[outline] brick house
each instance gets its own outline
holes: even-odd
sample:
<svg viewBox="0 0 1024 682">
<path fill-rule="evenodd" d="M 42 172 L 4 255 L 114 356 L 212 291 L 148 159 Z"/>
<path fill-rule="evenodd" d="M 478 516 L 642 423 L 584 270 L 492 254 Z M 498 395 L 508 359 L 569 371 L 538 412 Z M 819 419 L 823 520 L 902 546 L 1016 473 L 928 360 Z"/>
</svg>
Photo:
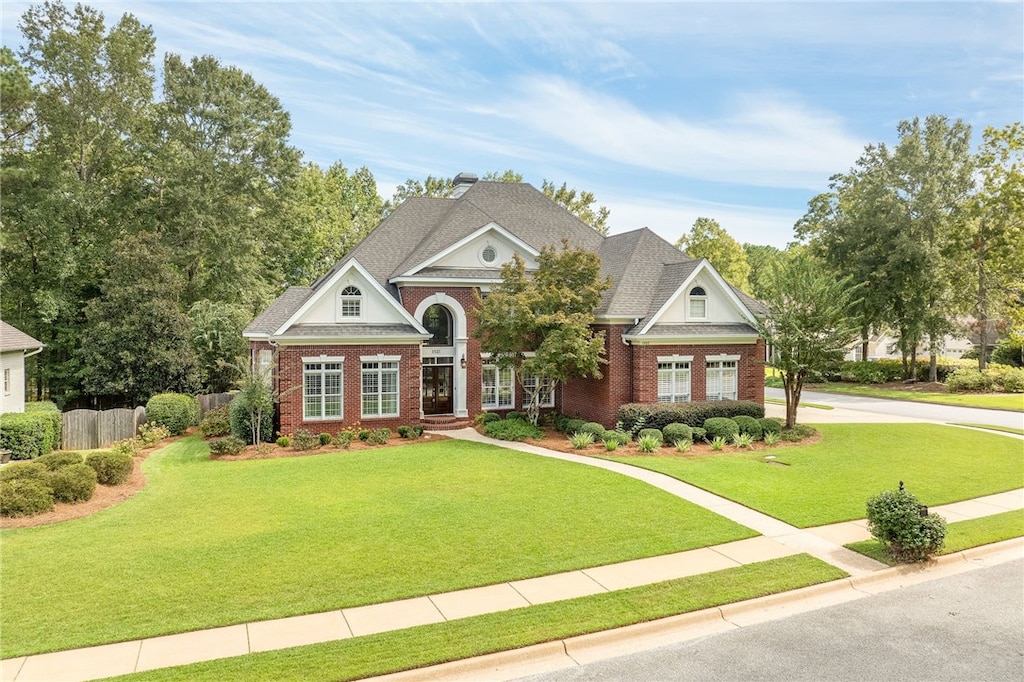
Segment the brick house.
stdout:
<svg viewBox="0 0 1024 682">
<path fill-rule="evenodd" d="M 522 409 L 525 393 L 510 372 L 490 364 L 472 335 L 474 292 L 484 293 L 500 282 L 500 268 L 517 251 L 530 269 L 542 247 L 563 241 L 600 254 L 603 273 L 614 282 L 595 314 L 596 328 L 605 331 L 607 364 L 600 379 L 574 380 L 559 388 L 547 408 L 613 426 L 619 404 L 631 402 L 671 402 L 729 399 L 763 400 L 764 343 L 752 323 L 764 307 L 725 281 L 705 259 L 692 259 L 646 228 L 604 238 L 531 185 L 476 181 L 476 176 L 460 174 L 452 198 L 411 198 L 399 206 L 347 256 L 309 287 L 290 287 L 245 329 L 255 364 L 273 368 L 282 396 L 279 411 L 281 432 L 289 433 L 301 428 L 332 433 L 358 420 L 367 427 L 466 420 L 482 411 Z"/>
</svg>

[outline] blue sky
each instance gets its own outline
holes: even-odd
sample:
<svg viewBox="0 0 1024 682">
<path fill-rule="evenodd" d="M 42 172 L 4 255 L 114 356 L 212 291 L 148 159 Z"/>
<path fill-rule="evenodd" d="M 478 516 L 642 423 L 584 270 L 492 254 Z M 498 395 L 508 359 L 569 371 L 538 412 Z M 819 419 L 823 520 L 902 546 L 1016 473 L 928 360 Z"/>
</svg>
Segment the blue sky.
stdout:
<svg viewBox="0 0 1024 682">
<path fill-rule="evenodd" d="M 609 208 L 612 233 L 647 226 L 673 242 L 700 216 L 716 218 L 737 240 L 784 247 L 811 197 L 827 188 L 829 175 L 849 169 L 867 143 L 894 143 L 899 120 L 939 113 L 974 125 L 976 142 L 984 126 L 1001 126 L 1024 118 L 1024 3 L 1018 2 L 554 3 L 516 2 L 459 4 L 316 2 L 90 2 L 112 22 L 129 10 L 156 32 L 158 54 L 211 55 L 249 72 L 279 98 L 292 117 L 292 142 L 313 162 L 370 168 L 385 199 L 405 178 L 514 169 L 538 187 L 544 178 L 591 191 Z M 21 44 L 17 21 L 29 3 L 2 2 L 2 42 L 15 49 Z"/>
</svg>

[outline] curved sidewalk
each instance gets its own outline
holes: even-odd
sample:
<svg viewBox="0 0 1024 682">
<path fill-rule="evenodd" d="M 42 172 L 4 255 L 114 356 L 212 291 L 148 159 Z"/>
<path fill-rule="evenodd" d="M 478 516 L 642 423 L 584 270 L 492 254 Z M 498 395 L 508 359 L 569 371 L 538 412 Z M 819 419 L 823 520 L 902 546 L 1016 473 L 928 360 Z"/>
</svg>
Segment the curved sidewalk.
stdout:
<svg viewBox="0 0 1024 682">
<path fill-rule="evenodd" d="M 662 474 L 614 462 L 552 451 L 526 444 L 492 440 L 470 428 L 445 434 L 613 471 L 644 481 L 759 532 L 760 536 L 716 546 L 454 592 L 326 612 L 30 656 L 0 661 L 0 682 L 62 682 L 85 681 L 155 669 L 374 634 L 655 583 L 805 552 L 846 570 L 852 577 L 840 583 L 864 594 L 863 586 L 875 576 L 892 575 L 895 570 L 846 549 L 841 544 L 869 538 L 864 520 L 802 530 Z M 953 522 L 1024 508 L 1024 488 L 1009 492 L 933 508 Z M 810 588 L 751 602 L 752 606 L 734 605 L 713 610 L 711 620 L 733 620 L 723 614 L 744 608 L 763 609 L 762 604 L 800 600 L 814 604 L 818 589 L 833 590 L 825 585 Z M 687 623 L 705 616 L 690 614 L 637 627 L 639 632 L 677 622 Z M 613 635 L 598 632 L 581 642 L 603 642 Z M 498 656 L 517 657 L 515 651 Z M 475 676 L 485 671 L 473 667 Z"/>
</svg>

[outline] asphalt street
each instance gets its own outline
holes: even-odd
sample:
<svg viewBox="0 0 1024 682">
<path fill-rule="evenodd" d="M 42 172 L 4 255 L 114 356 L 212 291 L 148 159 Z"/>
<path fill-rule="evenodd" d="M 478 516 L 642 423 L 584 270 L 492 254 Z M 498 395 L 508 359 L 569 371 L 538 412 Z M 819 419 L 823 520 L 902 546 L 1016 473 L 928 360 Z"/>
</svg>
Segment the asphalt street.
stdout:
<svg viewBox="0 0 1024 682">
<path fill-rule="evenodd" d="M 801 397 L 801 403 L 818 403 L 848 409 L 892 415 L 897 415 L 945 423 L 984 424 L 1024 429 L 1024 413 L 999 410 L 941 405 L 906 401 L 900 401 L 809 391 L 803 391 Z M 765 388 L 765 396 L 781 399 L 785 398 L 783 389 L 773 388 Z M 813 423 L 813 419 L 805 418 L 809 423 Z"/>
<path fill-rule="evenodd" d="M 955 681 L 1018 682 L 1024 679 L 1024 558 L 770 622 L 762 623 L 694 641 L 524 679 L 531 682 L 701 680 L 715 681 L 752 680 L 781 681 L 803 680 L 870 681 Z"/>
</svg>

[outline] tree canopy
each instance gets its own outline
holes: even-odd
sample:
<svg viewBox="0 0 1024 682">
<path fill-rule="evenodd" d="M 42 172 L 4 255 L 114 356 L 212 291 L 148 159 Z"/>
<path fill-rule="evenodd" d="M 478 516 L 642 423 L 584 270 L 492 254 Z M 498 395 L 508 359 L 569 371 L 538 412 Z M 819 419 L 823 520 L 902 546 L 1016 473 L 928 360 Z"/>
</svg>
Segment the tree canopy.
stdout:
<svg viewBox="0 0 1024 682">
<path fill-rule="evenodd" d="M 749 290 L 748 280 L 750 269 L 744 249 L 716 220 L 700 216 L 694 223 L 690 231 L 682 235 L 675 245 L 693 258 L 705 258 L 731 284 L 744 290 Z"/>
</svg>

